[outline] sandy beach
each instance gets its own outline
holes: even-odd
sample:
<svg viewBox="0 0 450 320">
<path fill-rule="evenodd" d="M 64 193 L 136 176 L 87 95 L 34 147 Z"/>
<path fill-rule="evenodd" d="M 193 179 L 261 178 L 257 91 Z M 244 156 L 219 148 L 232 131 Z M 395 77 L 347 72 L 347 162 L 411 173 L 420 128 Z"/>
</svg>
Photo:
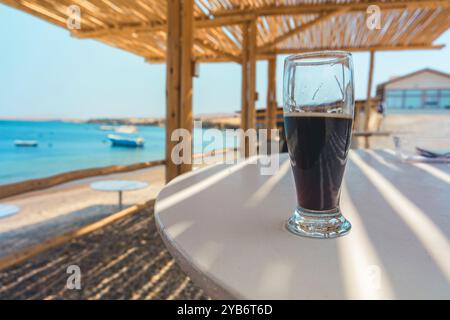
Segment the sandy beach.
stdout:
<svg viewBox="0 0 450 320">
<path fill-rule="evenodd" d="M 118 194 L 114 192 L 103 192 L 92 190 L 89 185 L 93 182 L 103 180 L 135 180 L 149 183 L 149 187 L 141 190 L 125 192 L 123 199 L 124 207 L 154 199 L 164 184 L 164 166 L 157 167 L 130 172 L 78 180 L 40 191 L 32 192 L 4 199 L 1 202 L 19 206 L 21 210 L 18 214 L 2 219 L 0 225 L 0 257 L 7 255 L 31 245 L 94 221 L 118 211 Z"/>
<path fill-rule="evenodd" d="M 146 189 L 124 192 L 123 197 L 123 208 L 137 204 L 141 204 L 155 198 L 165 183 L 165 167 L 162 165 L 154 167 L 130 172 L 107 175 L 77 180 L 39 191 L 25 193 L 20 195 L 2 199 L 0 203 L 13 204 L 21 208 L 18 214 L 0 219 L 0 257 L 6 256 L 43 241 L 93 222 L 119 211 L 118 204 L 118 192 L 104 192 L 92 190 L 90 184 L 97 181 L 106 180 L 133 180 L 146 182 L 150 185 Z M 224 155 L 218 155 L 207 158 L 213 162 L 221 161 Z M 194 169 L 207 165 L 196 162 Z"/>
<path fill-rule="evenodd" d="M 152 208 L 145 208 L 139 212 L 128 216 L 93 232 L 74 239 L 60 246 L 52 248 L 25 261 L 4 269 L 0 270 L 0 300 L 23 299 L 31 300 L 38 299 L 83 299 L 165 299 L 169 300 L 178 299 L 206 299 L 207 297 L 182 271 L 165 247 L 156 229 Z M 76 264 L 82 272 L 82 284 L 80 290 L 74 290 L 67 287 L 67 266 Z"/>
<path fill-rule="evenodd" d="M 419 113 L 389 114 L 385 115 L 381 122 L 380 131 L 390 132 L 392 135 L 385 137 L 370 137 L 370 148 L 374 149 L 385 148 L 395 149 L 393 137 L 398 136 L 403 139 L 407 139 L 412 148 L 415 142 L 429 144 L 431 148 L 435 143 L 441 143 L 448 140 L 447 144 L 450 144 L 450 112 L 442 112 L 438 113 L 421 114 Z M 372 127 L 370 130 L 376 131 L 376 129 Z M 373 121 L 369 124 L 373 125 Z"/>
</svg>

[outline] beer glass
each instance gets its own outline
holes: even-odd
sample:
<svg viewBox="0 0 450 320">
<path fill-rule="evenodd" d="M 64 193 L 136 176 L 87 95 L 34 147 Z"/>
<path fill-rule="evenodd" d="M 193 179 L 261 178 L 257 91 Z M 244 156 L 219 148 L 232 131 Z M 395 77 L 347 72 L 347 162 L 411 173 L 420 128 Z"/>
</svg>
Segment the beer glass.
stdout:
<svg viewBox="0 0 450 320">
<path fill-rule="evenodd" d="M 295 184 L 297 199 L 297 207 L 287 223 L 287 229 L 298 235 L 317 238 L 333 238 L 347 234 L 351 230 L 351 225 L 342 214 L 339 207 L 340 191 L 351 140 L 352 127 L 354 108 L 354 91 L 352 58 L 350 53 L 337 51 L 324 51 L 307 53 L 290 56 L 284 62 L 283 99 L 285 132 L 289 155 Z"/>
</svg>

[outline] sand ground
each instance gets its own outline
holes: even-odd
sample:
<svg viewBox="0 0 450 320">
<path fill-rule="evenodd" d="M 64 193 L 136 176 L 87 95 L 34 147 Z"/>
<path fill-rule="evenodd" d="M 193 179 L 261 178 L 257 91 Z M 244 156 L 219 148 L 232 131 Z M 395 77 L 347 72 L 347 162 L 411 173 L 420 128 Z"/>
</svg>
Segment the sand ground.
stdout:
<svg viewBox="0 0 450 320">
<path fill-rule="evenodd" d="M 135 180 L 150 183 L 147 188 L 135 191 L 123 192 L 123 208 L 136 204 L 143 203 L 155 198 L 165 183 L 165 166 L 156 167 L 124 173 L 107 175 L 77 180 L 40 191 L 31 192 L 1 200 L 1 203 L 13 204 L 21 208 L 18 214 L 0 219 L 0 257 L 9 255 L 24 248 L 98 220 L 118 211 L 118 192 L 104 192 L 92 190 L 89 185 L 93 182 L 103 180 Z M 221 156 L 209 157 L 211 161 L 216 162 L 221 160 Z M 198 163 L 193 169 L 205 166 Z"/>
<path fill-rule="evenodd" d="M 181 270 L 165 247 L 156 229 L 152 208 L 146 208 L 139 212 L 128 216 L 93 232 L 74 239 L 60 246 L 53 248 L 8 268 L 0 270 L 0 300 L 7 299 L 142 299 L 203 299 L 207 298 L 201 289 L 195 286 L 189 278 Z M 71 273 L 67 272 L 69 266 L 77 265 L 81 274 L 80 289 L 72 289 L 67 286 Z"/>
<path fill-rule="evenodd" d="M 385 148 L 395 149 L 393 137 L 398 136 L 405 142 L 403 147 L 413 149 L 416 144 L 427 146 L 431 148 L 450 148 L 450 111 L 445 113 L 415 114 L 387 114 L 381 121 L 380 131 L 387 131 L 393 133 L 387 137 L 370 137 L 370 148 L 374 149 Z M 375 131 L 375 121 L 370 121 L 371 130 Z"/>
<path fill-rule="evenodd" d="M 149 187 L 141 190 L 125 192 L 123 198 L 124 207 L 154 199 L 164 184 L 164 165 L 126 173 L 115 174 L 78 180 L 43 190 L 3 199 L 1 203 L 7 203 L 19 206 L 21 210 L 18 214 L 0 219 L 0 257 L 10 254 L 20 249 L 40 242 L 44 240 L 94 221 L 118 211 L 118 194 L 114 192 L 103 192 L 92 190 L 89 185 L 95 181 L 115 179 L 134 180 L 143 181 L 149 183 Z"/>
</svg>

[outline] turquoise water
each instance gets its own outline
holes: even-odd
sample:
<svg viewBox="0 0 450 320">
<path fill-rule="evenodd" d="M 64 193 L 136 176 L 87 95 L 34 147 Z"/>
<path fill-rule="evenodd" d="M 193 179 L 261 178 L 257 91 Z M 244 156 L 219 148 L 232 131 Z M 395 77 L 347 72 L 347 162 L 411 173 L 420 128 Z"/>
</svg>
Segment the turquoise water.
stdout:
<svg viewBox="0 0 450 320">
<path fill-rule="evenodd" d="M 10 183 L 28 179 L 44 177 L 72 170 L 121 164 L 122 165 L 140 162 L 163 159 L 165 155 L 165 129 L 154 126 L 138 126 L 138 135 L 145 139 L 145 148 L 128 148 L 112 147 L 106 137 L 109 132 L 99 130 L 99 125 L 93 124 L 83 124 L 55 121 L 47 122 L 25 121 L 0 121 L 0 184 Z M 38 140 L 40 145 L 36 148 L 26 148 L 16 147 L 13 142 L 17 140 Z M 194 153 L 202 152 L 201 128 L 194 132 Z"/>
</svg>

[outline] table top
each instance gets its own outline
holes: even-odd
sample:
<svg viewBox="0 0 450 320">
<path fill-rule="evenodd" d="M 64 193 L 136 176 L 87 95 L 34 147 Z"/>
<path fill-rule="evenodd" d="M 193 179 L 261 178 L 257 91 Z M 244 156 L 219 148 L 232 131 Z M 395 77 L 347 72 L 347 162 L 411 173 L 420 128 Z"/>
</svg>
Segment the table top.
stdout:
<svg viewBox="0 0 450 320">
<path fill-rule="evenodd" d="M 261 164 L 251 164 L 251 160 L 234 165 L 219 164 L 185 174 L 171 181 L 158 195 L 155 210 L 156 223 L 164 242 L 183 270 L 213 298 L 276 299 L 329 299 L 450 298 L 450 166 L 446 164 L 403 163 L 390 150 L 351 150 L 341 193 L 341 210 L 353 225 L 349 235 L 335 239 L 310 239 L 297 236 L 287 231 L 284 224 L 296 205 L 292 175 L 287 154 L 280 154 L 280 165 L 275 175 L 267 176 L 260 174 Z"/>
<path fill-rule="evenodd" d="M 91 188 L 95 190 L 102 191 L 129 191 L 143 189 L 147 187 L 148 187 L 148 183 L 139 181 L 116 180 L 104 180 L 106 181 L 101 181 L 95 182 L 91 184 Z"/>
<path fill-rule="evenodd" d="M 18 213 L 20 209 L 16 206 L 14 205 L 4 204 L 0 204 L 0 218 L 6 217 Z"/>
</svg>

